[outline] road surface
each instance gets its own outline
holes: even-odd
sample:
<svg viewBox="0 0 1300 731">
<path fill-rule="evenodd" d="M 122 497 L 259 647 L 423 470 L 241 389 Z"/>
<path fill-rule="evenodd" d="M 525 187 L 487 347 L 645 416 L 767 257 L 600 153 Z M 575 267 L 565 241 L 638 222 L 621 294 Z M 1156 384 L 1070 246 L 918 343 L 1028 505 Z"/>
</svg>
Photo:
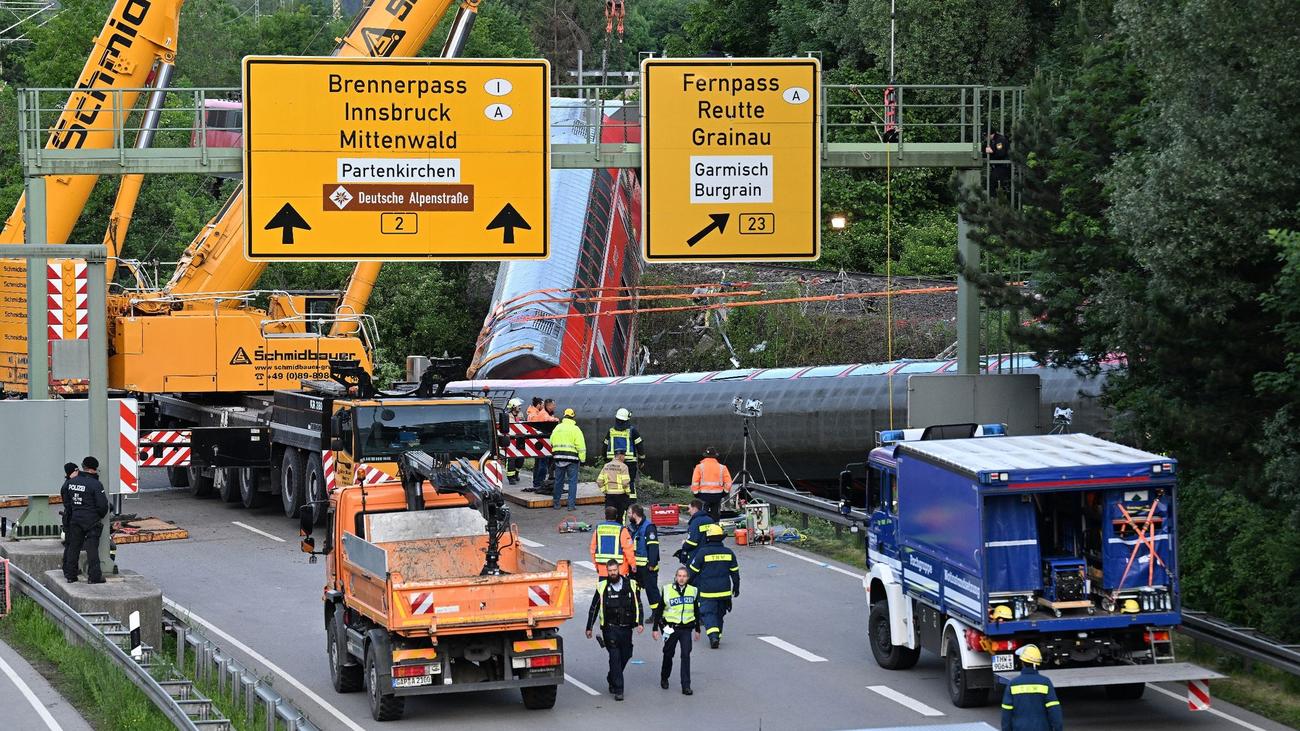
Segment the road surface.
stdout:
<svg viewBox="0 0 1300 731">
<path fill-rule="evenodd" d="M 277 683 L 318 725 L 328 729 L 425 729 L 432 722 L 466 731 L 520 727 L 607 730 L 613 724 L 641 724 L 647 719 L 707 718 L 715 731 L 765 729 L 835 730 L 979 723 L 1000 726 L 997 703 L 981 709 L 955 709 L 948 700 L 941 660 L 925 653 L 915 669 L 899 672 L 883 670 L 872 661 L 865 637 L 866 616 L 860 568 L 839 564 L 787 547 L 737 547 L 744 589 L 727 621 L 722 649 L 714 651 L 698 643 L 692 659 L 694 697 L 681 696 L 675 678 L 669 691 L 658 688 L 659 647 L 647 633 L 635 637 L 636 660 L 628 667 L 626 701 L 617 704 L 605 689 L 606 654 L 583 635 L 585 613 L 597 578 L 589 567 L 576 566 L 575 619 L 563 626 L 568 682 L 561 686 L 556 707 L 548 711 L 525 711 L 516 692 L 487 692 L 408 698 L 404 721 L 381 724 L 371 721 L 364 694 L 336 694 L 331 687 L 325 657 L 321 597 L 325 570 L 299 551 L 296 522 L 285 518 L 277 505 L 253 511 L 167 487 L 160 470 L 144 470 L 142 497 L 127 502 L 126 511 L 171 520 L 190 530 L 189 540 L 122 546 L 118 555 L 122 566 L 154 578 L 170 600 L 216 630 L 208 636 L 243 659 L 274 666 L 291 676 L 290 687 Z M 1061 693 L 1068 729 L 1111 730 L 1140 723 L 1144 731 L 1276 730 L 1286 728 L 1219 701 L 1212 712 L 1190 713 L 1184 687 L 1151 687 L 1142 700 L 1118 703 L 1091 689 Z M 559 534 L 555 528 L 562 518 L 575 516 L 595 524 L 600 506 L 580 507 L 577 514 L 512 507 L 514 519 L 532 550 L 549 558 L 587 562 L 590 534 Z M 665 535 L 661 582 L 667 582 L 681 537 Z"/>
<path fill-rule="evenodd" d="M 21 656 L 11 647 L 0 640 L 0 726 L 9 731 L 91 731 L 91 727 L 73 707 Z"/>
</svg>

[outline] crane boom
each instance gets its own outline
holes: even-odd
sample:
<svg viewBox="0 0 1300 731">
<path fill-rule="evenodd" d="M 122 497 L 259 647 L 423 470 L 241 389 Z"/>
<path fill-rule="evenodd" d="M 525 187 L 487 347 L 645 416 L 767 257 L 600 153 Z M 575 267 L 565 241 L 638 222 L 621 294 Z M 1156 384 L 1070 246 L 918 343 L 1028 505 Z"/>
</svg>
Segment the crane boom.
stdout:
<svg viewBox="0 0 1300 731">
<path fill-rule="evenodd" d="M 242 292 L 252 288 L 265 269 L 265 263 L 247 261 L 243 255 L 243 189 L 241 185 L 221 210 L 187 248 L 173 276 L 163 290 L 166 295 L 180 295 L 219 292 Z M 340 41 L 333 55 L 339 57 L 385 57 L 414 55 L 452 4 L 452 0 L 389 0 L 385 2 L 373 2 L 358 16 L 351 29 Z M 358 313 L 366 307 L 363 300 L 357 308 L 353 302 L 351 308 Z M 230 307 L 238 303 L 230 299 Z"/>
<path fill-rule="evenodd" d="M 46 149 L 93 149 L 111 147 L 115 138 L 114 119 L 124 119 L 135 104 L 157 63 L 174 64 L 182 0 L 117 0 L 76 83 L 77 91 L 70 96 L 46 144 Z M 45 176 L 48 187 L 46 225 L 48 243 L 65 244 L 99 177 L 94 175 L 71 176 Z M 0 232 L 0 244 L 24 244 L 26 204 L 22 196 Z"/>
</svg>

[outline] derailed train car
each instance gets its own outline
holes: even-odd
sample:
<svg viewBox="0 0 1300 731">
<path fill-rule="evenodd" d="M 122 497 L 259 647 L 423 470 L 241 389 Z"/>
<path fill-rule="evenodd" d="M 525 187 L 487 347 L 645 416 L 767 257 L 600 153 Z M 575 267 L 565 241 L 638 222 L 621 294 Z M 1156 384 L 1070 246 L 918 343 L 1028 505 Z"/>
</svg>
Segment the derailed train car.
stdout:
<svg viewBox="0 0 1300 731">
<path fill-rule="evenodd" d="M 715 446 L 734 472 L 741 462 L 744 421 L 732 404 L 736 397 L 762 401 L 762 417 L 750 421 L 752 444 L 750 471 L 757 479 L 783 483 L 782 467 L 795 482 L 833 481 L 845 463 L 859 462 L 874 443 L 875 432 L 890 428 L 891 388 L 894 427 L 906 424 L 907 384 L 910 374 L 956 373 L 955 360 L 757 369 L 573 379 L 495 379 L 458 382 L 455 387 L 511 392 L 527 401 L 534 396 L 556 399 L 560 409 L 574 408 L 587 441 L 590 460 L 599 458 L 599 447 L 617 408 L 629 408 L 647 446 L 649 475 L 661 476 L 663 459 L 668 461 L 672 482 L 687 483 L 704 446 Z M 1057 406 L 1074 410 L 1070 431 L 1103 436 L 1111 434 L 1110 417 L 1097 399 L 1105 377 L 1083 378 L 1070 369 L 1042 367 L 1024 355 L 993 360 L 989 372 L 1013 370 L 1041 377 L 1039 432 L 1050 431 Z"/>
<path fill-rule="evenodd" d="M 635 315 L 604 313 L 629 307 L 632 301 L 614 299 L 637 285 L 640 278 L 640 184 L 635 170 L 611 169 L 584 170 L 565 169 L 552 171 L 552 251 L 548 260 L 503 262 L 500 266 L 484 337 L 474 357 L 479 376 L 493 378 L 552 378 L 617 375 L 630 372 L 636 353 Z M 616 100 L 600 102 L 578 99 L 554 98 L 551 103 L 552 143 L 639 142 L 639 107 Z M 524 320 L 539 315 L 569 315 L 555 320 Z"/>
</svg>

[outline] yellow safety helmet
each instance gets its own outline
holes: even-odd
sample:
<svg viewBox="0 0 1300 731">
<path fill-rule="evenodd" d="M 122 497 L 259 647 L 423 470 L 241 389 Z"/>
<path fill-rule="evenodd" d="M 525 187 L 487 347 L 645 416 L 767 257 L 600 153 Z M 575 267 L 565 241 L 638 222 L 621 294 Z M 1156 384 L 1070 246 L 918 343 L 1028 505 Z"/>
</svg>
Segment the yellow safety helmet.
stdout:
<svg viewBox="0 0 1300 731">
<path fill-rule="evenodd" d="M 576 412 L 571 408 L 566 408 L 563 413 L 563 417 L 568 418 L 576 418 Z"/>
<path fill-rule="evenodd" d="M 1015 655 L 1021 659 L 1022 663 L 1037 666 L 1042 665 L 1043 659 L 1040 649 L 1035 644 L 1027 644 L 1016 650 Z"/>
<path fill-rule="evenodd" d="M 1122 605 L 1121 612 L 1126 613 L 1140 613 L 1140 608 L 1139 603 L 1133 599 L 1125 599 Z"/>
<path fill-rule="evenodd" d="M 991 615 L 992 619 L 999 620 L 1010 620 L 1014 618 L 1013 612 L 1010 606 L 1002 604 L 993 608 Z"/>
<path fill-rule="evenodd" d="M 723 536 L 724 532 L 722 526 L 716 523 L 710 523 L 703 526 L 702 531 L 706 537 Z"/>
</svg>

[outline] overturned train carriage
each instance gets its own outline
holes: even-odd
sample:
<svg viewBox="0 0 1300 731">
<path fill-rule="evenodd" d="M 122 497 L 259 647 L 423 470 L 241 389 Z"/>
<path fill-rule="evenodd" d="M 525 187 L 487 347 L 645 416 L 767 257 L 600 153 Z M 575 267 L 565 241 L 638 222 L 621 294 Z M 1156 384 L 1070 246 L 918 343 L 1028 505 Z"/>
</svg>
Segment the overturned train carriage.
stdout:
<svg viewBox="0 0 1300 731">
<path fill-rule="evenodd" d="M 686 484 L 704 446 L 714 446 L 734 473 L 741 465 L 744 419 L 735 413 L 733 402 L 737 397 L 762 401 L 762 416 L 751 420 L 750 472 L 759 481 L 784 482 L 786 477 L 810 487 L 834 481 L 845 464 L 863 462 L 878 431 L 907 425 L 908 378 L 912 375 L 956 372 L 954 361 L 911 361 L 880 364 L 843 365 L 569 379 L 461 381 L 456 387 L 512 392 L 527 401 L 534 396 L 556 399 L 559 409 L 574 408 L 587 441 L 589 460 L 599 459 L 600 444 L 617 408 L 628 408 L 645 441 L 649 474 L 660 478 L 666 459 L 673 483 Z M 1110 418 L 1097 399 L 1105 377 L 1085 378 L 1068 369 L 1041 367 L 1022 355 L 993 361 L 989 372 L 1010 371 L 1040 376 L 1039 434 L 1051 431 L 1056 407 L 1073 409 L 1069 431 L 1104 436 L 1111 433 Z"/>
</svg>

